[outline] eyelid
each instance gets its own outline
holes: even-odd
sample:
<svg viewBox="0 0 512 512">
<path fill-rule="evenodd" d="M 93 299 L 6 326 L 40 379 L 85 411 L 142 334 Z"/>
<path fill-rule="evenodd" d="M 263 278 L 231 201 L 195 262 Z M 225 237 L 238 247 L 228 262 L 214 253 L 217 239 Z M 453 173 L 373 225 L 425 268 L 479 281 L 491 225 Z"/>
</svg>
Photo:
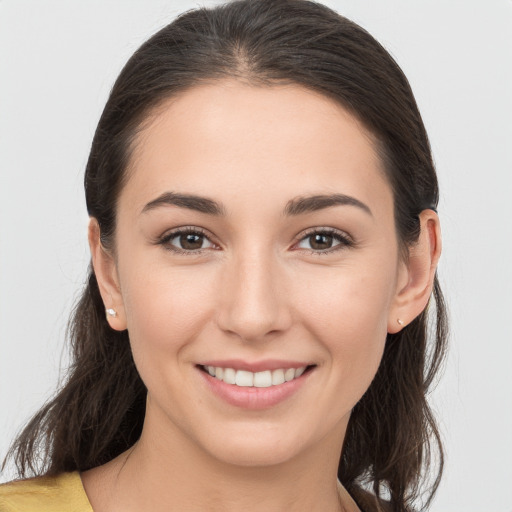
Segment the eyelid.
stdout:
<svg viewBox="0 0 512 512">
<path fill-rule="evenodd" d="M 218 247 L 219 244 L 212 240 L 213 236 L 209 234 L 206 230 L 197 226 L 181 226 L 167 231 L 155 240 L 155 244 L 164 246 L 166 250 L 179 254 L 184 254 L 188 256 L 192 256 L 201 254 L 206 250 L 211 248 L 206 248 L 191 250 L 180 249 L 180 248 L 170 244 L 170 241 L 174 238 L 182 234 L 198 234 L 202 236 L 213 245 Z"/>
<path fill-rule="evenodd" d="M 355 242 L 351 235 L 344 231 L 335 228 L 327 227 L 314 227 L 306 230 L 297 236 L 295 246 L 312 235 L 317 234 L 326 234 L 341 242 L 331 248 L 323 250 L 317 250 L 300 248 L 294 250 L 304 250 L 315 255 L 324 255 L 334 253 L 334 252 L 355 246 Z"/>
<path fill-rule="evenodd" d="M 331 236 L 340 242 L 333 247 L 323 250 L 319 250 L 299 248 L 293 250 L 305 250 L 311 254 L 320 255 L 329 254 L 355 245 L 353 238 L 347 233 L 338 229 L 329 227 L 313 227 L 304 231 L 297 236 L 293 245 L 294 248 L 302 241 L 315 234 L 325 234 Z M 178 254 L 184 254 L 188 256 L 200 255 L 205 251 L 212 248 L 205 248 L 189 250 L 179 248 L 169 243 L 172 239 L 182 234 L 198 234 L 202 236 L 218 249 L 220 245 L 212 240 L 213 236 L 209 234 L 206 230 L 197 226 L 181 226 L 168 231 L 158 238 L 155 243 L 163 246 L 168 250 Z"/>
<path fill-rule="evenodd" d="M 348 233 L 342 230 L 335 228 L 324 226 L 313 227 L 309 228 L 302 232 L 297 236 L 297 240 L 299 241 L 308 236 L 312 234 L 321 233 L 325 233 L 338 235 L 343 238 L 350 242 L 354 243 L 352 236 Z"/>
</svg>

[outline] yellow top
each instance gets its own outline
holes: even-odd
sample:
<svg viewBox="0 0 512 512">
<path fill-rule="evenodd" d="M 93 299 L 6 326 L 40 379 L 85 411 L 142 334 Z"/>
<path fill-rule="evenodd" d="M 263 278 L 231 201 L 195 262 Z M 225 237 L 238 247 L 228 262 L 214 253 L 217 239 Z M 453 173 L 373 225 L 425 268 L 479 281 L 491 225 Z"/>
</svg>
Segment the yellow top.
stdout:
<svg viewBox="0 0 512 512">
<path fill-rule="evenodd" d="M 75 472 L 63 473 L 53 477 L 39 477 L 15 481 L 0 485 L 0 512 L 94 512 L 85 492 L 79 473 Z"/>
</svg>

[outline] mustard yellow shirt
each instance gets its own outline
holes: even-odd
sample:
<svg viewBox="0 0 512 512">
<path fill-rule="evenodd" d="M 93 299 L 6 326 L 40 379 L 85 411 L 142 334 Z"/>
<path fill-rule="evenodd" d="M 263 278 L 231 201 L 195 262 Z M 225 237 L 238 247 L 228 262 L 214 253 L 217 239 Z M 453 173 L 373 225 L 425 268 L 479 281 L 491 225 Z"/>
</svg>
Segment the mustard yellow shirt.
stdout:
<svg viewBox="0 0 512 512">
<path fill-rule="evenodd" d="M 63 473 L 54 477 L 39 477 L 15 481 L 0 485 L 0 512 L 94 512 L 85 492 L 79 473 L 75 472 Z"/>
</svg>

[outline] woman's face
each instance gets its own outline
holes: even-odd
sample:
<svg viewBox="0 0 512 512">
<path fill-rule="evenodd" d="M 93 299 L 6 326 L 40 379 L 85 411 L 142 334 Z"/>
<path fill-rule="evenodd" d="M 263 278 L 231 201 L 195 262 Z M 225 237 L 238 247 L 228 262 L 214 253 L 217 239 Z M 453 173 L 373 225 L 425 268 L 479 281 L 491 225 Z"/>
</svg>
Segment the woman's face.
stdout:
<svg viewBox="0 0 512 512">
<path fill-rule="evenodd" d="M 396 323 L 395 298 L 408 277 L 399 257 L 394 221 L 392 194 L 367 132 L 358 121 L 330 99 L 297 86 L 252 87 L 232 80 L 196 87 L 166 102 L 138 135 L 127 182 L 119 197 L 116 242 L 115 279 L 121 292 L 112 299 L 119 313 L 118 325 L 128 329 L 135 362 L 148 391 L 147 427 L 215 459 L 242 465 L 266 465 L 289 461 L 318 446 L 340 447 L 351 410 L 369 386 L 377 370 L 390 324 Z"/>
</svg>

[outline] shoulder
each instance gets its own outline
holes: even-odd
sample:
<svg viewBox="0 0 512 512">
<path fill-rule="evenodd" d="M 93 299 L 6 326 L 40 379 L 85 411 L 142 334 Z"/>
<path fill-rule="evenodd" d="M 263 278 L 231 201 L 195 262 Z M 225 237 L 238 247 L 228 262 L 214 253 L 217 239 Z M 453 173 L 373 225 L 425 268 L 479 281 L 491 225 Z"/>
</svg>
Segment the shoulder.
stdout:
<svg viewBox="0 0 512 512">
<path fill-rule="evenodd" d="M 15 481 L 0 485 L 0 512 L 93 512 L 84 489 L 78 471 L 70 473 L 64 473 L 54 476 L 44 476 Z"/>
</svg>

